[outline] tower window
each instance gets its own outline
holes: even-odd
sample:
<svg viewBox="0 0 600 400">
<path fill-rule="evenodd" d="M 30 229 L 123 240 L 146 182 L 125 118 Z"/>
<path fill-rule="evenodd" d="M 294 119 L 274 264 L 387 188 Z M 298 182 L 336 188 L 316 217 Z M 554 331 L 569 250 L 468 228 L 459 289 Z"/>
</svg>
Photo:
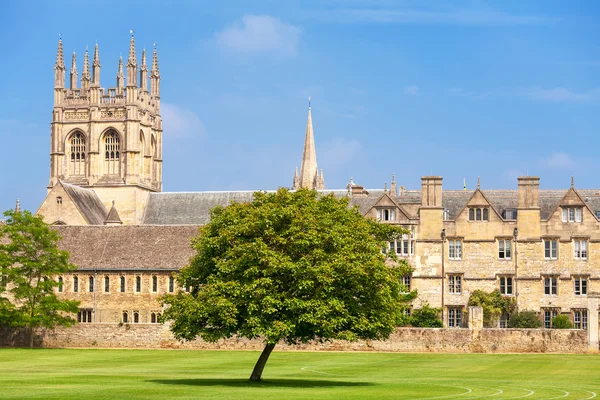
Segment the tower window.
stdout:
<svg viewBox="0 0 600 400">
<path fill-rule="evenodd" d="M 125 292 L 125 278 L 126 277 L 122 276 L 120 278 L 120 292 L 123 293 Z"/>
<path fill-rule="evenodd" d="M 120 139 L 118 133 L 114 131 L 110 131 L 104 135 L 104 139 L 105 167 L 104 173 L 108 175 L 120 175 Z"/>
<path fill-rule="evenodd" d="M 105 292 L 110 292 L 110 278 L 109 276 L 105 276 L 104 279 L 105 288 L 104 289 Z"/>
<path fill-rule="evenodd" d="M 76 132 L 70 137 L 68 144 L 69 145 L 68 152 L 70 156 L 69 167 L 69 175 L 85 175 L 85 161 L 86 143 L 85 138 L 82 133 Z"/>
</svg>

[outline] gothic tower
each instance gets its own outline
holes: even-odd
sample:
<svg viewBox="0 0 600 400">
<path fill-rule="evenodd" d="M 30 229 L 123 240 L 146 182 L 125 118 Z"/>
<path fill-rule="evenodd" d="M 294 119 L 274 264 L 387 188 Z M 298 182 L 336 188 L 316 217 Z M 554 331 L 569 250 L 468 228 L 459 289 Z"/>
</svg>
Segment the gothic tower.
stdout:
<svg viewBox="0 0 600 400">
<path fill-rule="evenodd" d="M 58 43 L 54 82 L 54 106 L 51 125 L 50 180 L 48 188 L 49 193 L 59 182 L 93 190 L 108 210 L 114 202 L 124 223 L 140 223 L 148 194 L 162 190 L 162 122 L 160 114 L 160 78 L 156 45 L 153 52 L 150 76 L 147 69 L 146 50 L 142 52 L 141 65 L 138 70 L 134 35 L 130 39 L 127 63 L 127 80 L 124 88 L 123 61 L 119 60 L 115 87 L 101 88 L 100 83 L 100 60 L 98 44 L 95 47 L 90 71 L 90 59 L 86 48 L 79 89 L 75 52 L 73 54 L 69 86 L 65 88 L 65 69 L 62 39 Z"/>
<path fill-rule="evenodd" d="M 323 172 L 318 170 L 312 122 L 310 99 L 309 97 L 308 116 L 305 137 L 304 147 L 301 167 L 299 176 L 297 168 L 294 175 L 294 179 L 292 189 L 296 190 L 300 188 L 306 188 L 320 190 L 324 190 L 325 188 Z"/>
</svg>

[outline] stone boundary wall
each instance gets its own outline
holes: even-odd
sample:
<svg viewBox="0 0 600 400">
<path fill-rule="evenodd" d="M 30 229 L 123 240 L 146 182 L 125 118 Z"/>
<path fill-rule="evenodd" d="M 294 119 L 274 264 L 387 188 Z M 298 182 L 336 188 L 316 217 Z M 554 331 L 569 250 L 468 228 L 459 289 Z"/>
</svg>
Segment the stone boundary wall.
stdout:
<svg viewBox="0 0 600 400">
<path fill-rule="evenodd" d="M 293 346 L 281 344 L 276 347 L 280 350 L 301 351 L 367 351 L 412 352 L 469 353 L 586 353 L 588 349 L 588 332 L 583 330 L 509 329 L 483 329 L 479 330 L 438 328 L 399 328 L 387 341 L 359 341 L 355 342 L 335 341 L 323 343 L 312 343 Z M 166 326 L 158 324 L 78 324 L 70 328 L 58 328 L 44 331 L 37 337 L 36 346 L 50 348 L 83 348 L 96 347 L 100 348 L 201 349 L 262 350 L 264 346 L 260 340 L 251 340 L 243 338 L 236 338 L 210 343 L 199 340 L 188 342 L 177 342 Z M 0 346 L 28 346 L 27 336 L 24 330 L 0 330 Z"/>
</svg>

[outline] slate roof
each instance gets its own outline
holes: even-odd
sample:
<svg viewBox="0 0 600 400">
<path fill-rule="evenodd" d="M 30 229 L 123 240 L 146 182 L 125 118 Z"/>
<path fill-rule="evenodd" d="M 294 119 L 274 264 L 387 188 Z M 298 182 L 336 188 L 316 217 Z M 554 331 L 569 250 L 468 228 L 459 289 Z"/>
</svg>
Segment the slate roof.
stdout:
<svg viewBox="0 0 600 400">
<path fill-rule="evenodd" d="M 60 233 L 59 247 L 70 252 L 71 256 L 70 261 L 80 269 L 89 270 L 172 270 L 186 266 L 193 252 L 190 244 L 191 238 L 198 234 L 198 226 L 191 225 L 183 226 L 155 226 L 129 225 L 103 226 L 60 226 L 52 227 Z"/>
<path fill-rule="evenodd" d="M 90 225 L 102 225 L 107 217 L 107 211 L 97 194 L 92 190 L 69 184 L 64 182 L 60 182 L 65 191 L 72 200 L 86 221 Z"/>
<path fill-rule="evenodd" d="M 233 201 L 240 202 L 247 202 L 252 200 L 253 191 L 232 191 L 230 192 L 214 192 L 150 193 L 148 203 L 142 224 L 153 225 L 202 225 L 209 221 L 209 210 L 218 205 L 226 206 Z M 442 206 L 448 210 L 448 220 L 454 220 L 473 194 L 474 190 L 443 190 Z M 507 209 L 516 209 L 518 200 L 518 190 L 481 190 L 500 216 Z M 568 190 L 540 190 L 539 195 L 542 219 L 547 219 L 566 194 Z M 350 198 L 350 204 L 358 206 L 361 213 L 365 214 L 370 208 L 374 206 L 384 193 L 382 189 L 367 189 L 368 193 L 365 197 L 354 197 Z M 585 189 L 578 192 L 594 212 L 600 210 L 600 190 L 594 189 Z M 394 198 L 400 204 L 421 204 L 421 190 L 403 190 L 400 196 Z M 332 193 L 337 197 L 347 197 L 347 189 L 340 190 L 323 190 L 322 193 Z"/>
</svg>

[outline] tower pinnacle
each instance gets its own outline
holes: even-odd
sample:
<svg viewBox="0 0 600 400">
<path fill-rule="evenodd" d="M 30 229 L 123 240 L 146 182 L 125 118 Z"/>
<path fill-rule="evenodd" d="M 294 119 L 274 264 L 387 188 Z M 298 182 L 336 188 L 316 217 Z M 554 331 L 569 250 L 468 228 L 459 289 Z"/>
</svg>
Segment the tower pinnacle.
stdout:
<svg viewBox="0 0 600 400">
<path fill-rule="evenodd" d="M 64 60 L 63 47 L 62 40 L 60 37 L 58 44 L 56 60 L 54 68 L 55 70 L 55 88 L 64 88 L 65 69 L 66 71 Z"/>
<path fill-rule="evenodd" d="M 142 62 L 140 70 L 140 87 L 142 91 L 146 91 L 147 93 L 147 87 L 148 71 L 146 59 L 146 51 L 147 50 L 143 49 L 142 54 Z"/>
<path fill-rule="evenodd" d="M 100 86 L 100 66 L 101 68 L 99 57 L 99 50 L 98 45 L 96 42 L 94 53 L 93 63 L 92 74 L 92 84 L 95 86 Z"/>
<path fill-rule="evenodd" d="M 131 33 L 130 45 L 127 65 L 127 69 L 128 73 L 127 78 L 127 87 L 133 87 L 137 86 L 136 78 L 137 68 L 137 64 L 135 46 L 135 41 L 133 31 L 130 31 Z"/>
<path fill-rule="evenodd" d="M 90 79 L 89 60 L 89 56 L 87 46 L 86 47 L 86 51 L 84 56 L 84 60 L 82 72 L 81 81 L 82 85 L 81 86 L 82 90 L 86 90 L 89 89 Z"/>
<path fill-rule="evenodd" d="M 77 80 L 78 74 L 76 64 L 76 54 L 77 53 L 73 52 L 72 59 L 72 65 L 70 73 L 70 90 L 74 90 L 77 89 Z"/>
<path fill-rule="evenodd" d="M 117 81 L 116 83 L 117 89 L 122 90 L 124 86 L 124 78 L 123 65 L 123 61 L 122 56 L 120 56 L 118 66 L 118 71 L 116 79 Z"/>
</svg>

